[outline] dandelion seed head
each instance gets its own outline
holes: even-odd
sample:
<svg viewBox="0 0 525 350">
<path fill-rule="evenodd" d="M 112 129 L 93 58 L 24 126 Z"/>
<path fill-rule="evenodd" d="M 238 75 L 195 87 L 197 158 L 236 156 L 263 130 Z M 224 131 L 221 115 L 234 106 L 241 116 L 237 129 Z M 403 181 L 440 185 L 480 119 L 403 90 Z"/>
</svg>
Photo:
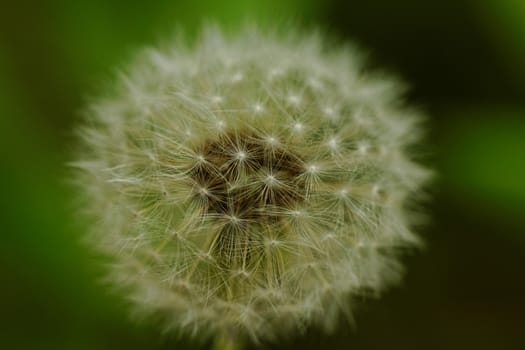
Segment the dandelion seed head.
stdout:
<svg viewBox="0 0 525 350">
<path fill-rule="evenodd" d="M 193 335 L 222 337 L 233 334 L 240 339 L 268 340 L 313 323 L 331 329 L 341 313 L 350 314 L 352 297 L 378 294 L 400 279 L 401 269 L 396 255 L 400 248 L 414 246 L 418 240 L 412 229 L 414 204 L 429 176 L 429 170 L 413 161 L 408 147 L 418 140 L 420 114 L 402 104 L 396 79 L 367 77 L 352 49 L 325 48 L 319 36 L 272 35 L 248 28 L 237 36 L 226 36 L 211 28 L 191 47 L 176 42 L 171 50 L 149 49 L 134 62 L 116 83 L 115 92 L 92 103 L 81 131 L 83 148 L 78 157 L 78 183 L 84 195 L 86 213 L 94 219 L 90 237 L 93 245 L 113 258 L 109 280 L 130 299 L 137 313 L 147 319 L 160 319 L 166 329 L 181 330 Z"/>
</svg>

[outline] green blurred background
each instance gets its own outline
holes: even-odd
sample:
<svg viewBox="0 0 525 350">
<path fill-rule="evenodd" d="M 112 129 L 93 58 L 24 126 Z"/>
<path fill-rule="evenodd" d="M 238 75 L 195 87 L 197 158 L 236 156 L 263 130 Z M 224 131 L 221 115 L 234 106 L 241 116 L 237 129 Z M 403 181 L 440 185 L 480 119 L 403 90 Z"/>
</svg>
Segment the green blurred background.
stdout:
<svg viewBox="0 0 525 350">
<path fill-rule="evenodd" d="M 0 349 L 175 349 L 207 346 L 172 336 L 160 336 L 155 326 L 137 325 L 129 321 L 124 303 L 98 283 L 102 270 L 95 256 L 79 243 L 85 226 L 77 221 L 70 204 L 75 195 L 66 183 L 68 158 L 74 141 L 71 133 L 88 96 L 96 94 L 117 67 L 127 61 L 134 50 L 172 35 L 178 27 L 193 36 L 204 20 L 214 20 L 233 30 L 250 18 L 267 25 L 292 21 L 307 27 L 319 26 L 338 39 L 355 41 L 371 52 L 371 67 L 385 67 L 403 76 L 413 87 L 408 101 L 429 111 L 428 159 L 439 173 L 428 210 L 433 220 L 423 233 L 428 248 L 405 259 L 408 268 L 405 283 L 378 300 L 364 300 L 356 314 L 356 326 L 343 325 L 334 335 L 324 335 L 313 329 L 301 337 L 291 337 L 274 348 L 399 349 L 525 349 L 525 0 L 291 0 L 249 1 L 235 0 L 163 1 L 138 2 L 119 0 L 21 0 L 1 5 L 0 22 Z"/>
</svg>

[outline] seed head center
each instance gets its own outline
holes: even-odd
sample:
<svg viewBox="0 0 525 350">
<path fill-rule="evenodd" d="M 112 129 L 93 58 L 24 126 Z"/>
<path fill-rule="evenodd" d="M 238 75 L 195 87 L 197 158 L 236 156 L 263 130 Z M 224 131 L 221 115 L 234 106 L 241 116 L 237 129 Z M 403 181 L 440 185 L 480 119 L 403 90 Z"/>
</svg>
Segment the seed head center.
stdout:
<svg viewBox="0 0 525 350">
<path fill-rule="evenodd" d="M 206 140 L 195 152 L 200 155 L 206 162 L 198 161 L 190 173 L 191 177 L 200 196 L 205 195 L 206 200 L 202 208 L 203 213 L 211 213 L 223 215 L 234 216 L 240 220 L 247 220 L 255 224 L 262 224 L 275 219 L 276 213 L 280 210 L 267 210 L 278 208 L 286 210 L 304 200 L 306 186 L 301 175 L 306 169 L 302 159 L 297 153 L 283 145 L 269 147 L 267 137 L 250 133 L 234 132 L 236 133 L 226 133 L 214 140 Z"/>
</svg>

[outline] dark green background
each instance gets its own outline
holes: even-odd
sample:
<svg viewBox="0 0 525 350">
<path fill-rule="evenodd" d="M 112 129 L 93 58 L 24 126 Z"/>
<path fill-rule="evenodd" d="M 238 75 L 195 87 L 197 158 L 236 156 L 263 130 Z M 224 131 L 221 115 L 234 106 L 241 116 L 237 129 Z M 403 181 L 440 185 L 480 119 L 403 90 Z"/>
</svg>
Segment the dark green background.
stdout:
<svg viewBox="0 0 525 350">
<path fill-rule="evenodd" d="M 96 257 L 79 243 L 86 226 L 77 220 L 70 204 L 75 195 L 66 182 L 74 129 L 87 96 L 96 95 L 118 66 L 126 62 L 135 49 L 160 41 L 182 28 L 193 37 L 204 20 L 214 20 L 233 30 L 249 18 L 270 26 L 292 20 L 303 26 L 319 26 L 336 38 L 355 41 L 371 52 L 371 67 L 385 67 L 403 76 L 412 86 L 409 101 L 429 111 L 428 160 L 440 174 L 432 190 L 434 200 L 427 206 L 432 220 L 423 233 L 428 248 L 405 259 L 408 268 L 405 283 L 378 300 L 364 300 L 356 313 L 356 327 L 343 324 L 338 332 L 327 337 L 312 329 L 305 336 L 286 339 L 275 348 L 406 349 L 525 349 L 525 1 L 519 0 L 330 0 L 214 1 L 210 0 L 138 2 L 119 0 L 21 1 L 1 4 L 0 18 L 0 349 L 159 349 L 192 348 L 198 344 L 171 336 L 160 336 L 155 326 L 136 325 L 128 320 L 125 304 L 98 283 L 102 270 Z"/>
</svg>

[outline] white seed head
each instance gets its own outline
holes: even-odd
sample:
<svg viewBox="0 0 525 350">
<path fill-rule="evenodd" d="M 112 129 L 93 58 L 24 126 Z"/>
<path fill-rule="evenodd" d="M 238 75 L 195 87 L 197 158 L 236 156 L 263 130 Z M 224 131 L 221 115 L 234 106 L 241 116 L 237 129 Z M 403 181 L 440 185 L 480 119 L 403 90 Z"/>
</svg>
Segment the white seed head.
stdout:
<svg viewBox="0 0 525 350">
<path fill-rule="evenodd" d="M 85 208 L 95 220 L 91 242 L 113 258 L 109 279 L 127 294 L 140 315 L 161 320 L 166 328 L 186 331 L 193 334 L 235 338 L 268 339 L 312 323 L 332 328 L 340 312 L 349 313 L 351 297 L 378 293 L 398 279 L 401 270 L 396 255 L 400 247 L 409 247 L 419 242 L 410 229 L 414 216 L 407 203 L 415 198 L 430 173 L 411 159 L 406 147 L 419 140 L 419 114 L 401 104 L 398 82 L 388 77 L 370 77 L 363 72 L 354 50 L 323 47 L 319 36 L 269 35 L 250 29 L 235 37 L 226 37 L 216 30 L 208 30 L 192 48 L 179 43 L 168 49 L 150 49 L 140 56 L 119 80 L 114 93 L 92 104 L 82 134 L 84 146 L 78 160 L 78 181 L 86 197 Z"/>
</svg>

